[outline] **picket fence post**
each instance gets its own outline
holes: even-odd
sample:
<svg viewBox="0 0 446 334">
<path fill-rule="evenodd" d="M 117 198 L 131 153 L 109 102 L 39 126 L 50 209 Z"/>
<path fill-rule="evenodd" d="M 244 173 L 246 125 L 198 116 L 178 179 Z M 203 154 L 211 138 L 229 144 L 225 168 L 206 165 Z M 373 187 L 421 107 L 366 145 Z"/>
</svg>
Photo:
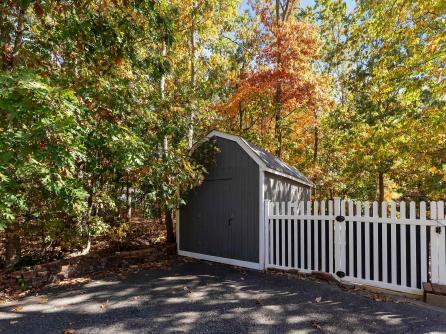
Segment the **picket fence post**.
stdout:
<svg viewBox="0 0 446 334">
<path fill-rule="evenodd" d="M 445 236 L 446 230 L 444 225 L 445 221 L 445 209 L 443 201 L 439 201 L 437 204 L 438 227 L 439 231 L 438 250 L 439 254 L 438 258 L 439 264 L 439 284 L 446 284 L 446 240 Z"/>
<path fill-rule="evenodd" d="M 334 214 L 335 218 L 334 222 L 335 238 L 335 247 L 334 245 L 335 251 L 335 274 L 340 278 L 344 278 L 346 271 L 345 250 L 346 240 L 345 225 L 345 221 L 337 221 L 336 217 L 343 217 L 345 214 L 345 207 L 343 201 L 338 197 L 334 197 Z M 341 208 L 344 207 L 344 209 Z"/>
<path fill-rule="evenodd" d="M 270 201 L 265 199 L 264 204 L 264 226 L 263 224 L 264 232 L 264 269 L 268 268 L 268 267 L 271 263 L 269 256 L 270 240 L 269 215 L 270 217 Z"/>
</svg>

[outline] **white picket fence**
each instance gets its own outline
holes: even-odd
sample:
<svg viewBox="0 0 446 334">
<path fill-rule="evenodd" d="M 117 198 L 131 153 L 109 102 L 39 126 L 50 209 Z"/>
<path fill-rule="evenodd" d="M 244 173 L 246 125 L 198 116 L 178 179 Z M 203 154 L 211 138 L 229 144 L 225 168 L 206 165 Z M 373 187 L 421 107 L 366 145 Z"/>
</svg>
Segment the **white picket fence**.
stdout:
<svg viewBox="0 0 446 334">
<path fill-rule="evenodd" d="M 331 273 L 347 281 L 421 295 L 423 282 L 446 284 L 446 227 L 444 202 L 431 202 L 427 209 L 425 201 L 418 204 L 401 202 L 381 203 L 381 211 L 378 202 L 354 202 L 337 199 L 333 200 L 291 203 L 265 202 L 265 235 L 266 268 L 295 269 L 304 272 L 321 271 Z"/>
</svg>

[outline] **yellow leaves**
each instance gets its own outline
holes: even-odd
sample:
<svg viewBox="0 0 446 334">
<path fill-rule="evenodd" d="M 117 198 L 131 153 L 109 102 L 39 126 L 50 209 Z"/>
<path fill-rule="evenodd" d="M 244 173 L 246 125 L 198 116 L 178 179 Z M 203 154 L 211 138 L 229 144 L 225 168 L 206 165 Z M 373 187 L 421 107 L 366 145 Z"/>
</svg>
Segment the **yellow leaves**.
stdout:
<svg viewBox="0 0 446 334">
<path fill-rule="evenodd" d="M 214 66 L 218 65 L 219 61 L 218 56 L 214 54 L 212 55 L 211 56 L 209 60 L 210 64 L 210 66 Z"/>
<path fill-rule="evenodd" d="M 129 225 L 126 223 L 124 223 L 116 227 L 112 227 L 109 232 L 109 237 L 113 240 L 123 240 L 127 235 L 130 229 Z"/>
<path fill-rule="evenodd" d="M 446 42 L 446 38 L 441 36 L 433 36 L 435 37 L 430 40 L 425 48 L 424 53 L 430 54 L 428 53 L 434 53 L 438 51 L 439 47 L 439 46 L 442 42 L 444 43 Z"/>
</svg>

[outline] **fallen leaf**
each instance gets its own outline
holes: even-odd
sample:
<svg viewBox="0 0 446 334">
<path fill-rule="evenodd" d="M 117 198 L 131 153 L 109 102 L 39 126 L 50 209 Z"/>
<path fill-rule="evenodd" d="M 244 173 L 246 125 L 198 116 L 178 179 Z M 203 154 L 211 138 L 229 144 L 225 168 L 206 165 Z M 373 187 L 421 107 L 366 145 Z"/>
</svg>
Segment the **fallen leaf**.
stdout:
<svg viewBox="0 0 446 334">
<path fill-rule="evenodd" d="M 320 303 L 322 299 L 322 297 L 317 297 L 315 300 L 316 303 Z"/>
<path fill-rule="evenodd" d="M 256 299 L 256 304 L 259 305 L 263 305 L 263 301 L 260 299 Z"/>
<path fill-rule="evenodd" d="M 63 330 L 63 334 L 73 334 L 75 333 L 75 329 L 71 328 L 67 328 Z"/>
<path fill-rule="evenodd" d="M 373 296 L 372 294 L 372 299 L 379 302 L 383 301 L 383 299 L 380 295 L 374 294 Z"/>
<path fill-rule="evenodd" d="M 17 306 L 13 308 L 13 310 L 18 312 L 23 310 L 23 307 L 21 306 Z"/>
<path fill-rule="evenodd" d="M 42 296 L 41 298 L 40 296 L 39 302 L 40 304 L 44 304 L 48 303 L 48 298 L 44 296 Z"/>
<path fill-rule="evenodd" d="M 319 322 L 317 321 L 312 321 L 311 325 L 315 328 L 319 330 L 321 330 L 321 326 Z"/>
</svg>

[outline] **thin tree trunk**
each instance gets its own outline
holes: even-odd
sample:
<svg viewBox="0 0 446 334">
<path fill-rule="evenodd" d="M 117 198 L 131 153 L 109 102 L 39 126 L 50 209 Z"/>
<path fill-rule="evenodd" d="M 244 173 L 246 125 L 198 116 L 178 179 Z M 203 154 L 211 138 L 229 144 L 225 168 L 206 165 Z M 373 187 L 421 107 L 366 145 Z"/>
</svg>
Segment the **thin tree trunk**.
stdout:
<svg viewBox="0 0 446 334">
<path fill-rule="evenodd" d="M 243 129 L 243 125 L 244 111 L 242 106 L 242 102 L 239 102 L 239 106 L 238 104 L 239 110 L 239 129 L 240 133 L 241 133 Z"/>
<path fill-rule="evenodd" d="M 6 264 L 6 268 L 9 269 L 13 268 L 21 259 L 21 248 L 19 232 L 17 222 L 13 222 L 15 223 L 8 224 L 5 230 L 6 238 L 6 251 L 5 256 Z"/>
<path fill-rule="evenodd" d="M 11 50 L 8 41 L 10 41 L 10 37 L 7 36 L 7 32 L 2 36 L 3 42 L 2 59 L 3 65 L 3 69 L 6 70 L 13 71 L 17 63 L 18 54 L 23 42 L 24 27 L 25 17 L 25 11 L 21 6 L 18 10 L 17 23 L 16 23 L 14 43 Z M 6 23 L 2 21 L 2 27 Z"/>
<path fill-rule="evenodd" d="M 167 242 L 175 242 L 175 237 L 173 233 L 172 211 L 166 208 L 165 211 L 165 223 L 167 234 Z M 159 86 L 160 96 L 162 102 L 165 97 L 165 74 L 163 74 L 160 79 Z M 167 159 L 168 147 L 168 141 L 167 136 L 164 136 L 163 141 L 163 146 L 164 154 Z M 167 55 L 167 46 L 166 42 L 163 42 L 162 51 L 162 56 L 164 59 Z M 131 204 L 128 208 L 128 212 L 127 217 L 131 216 Z M 131 194 L 129 194 L 130 200 L 131 202 Z"/>
<path fill-rule="evenodd" d="M 18 54 L 23 42 L 24 24 L 24 9 L 20 7 L 17 20 L 17 25 L 15 31 L 15 36 L 13 48 L 11 50 L 7 42 L 11 39 L 6 33 L 2 34 L 3 43 L 2 57 L 3 69 L 12 71 L 17 63 Z M 6 241 L 5 258 L 6 256 L 6 268 L 12 268 L 17 264 L 21 257 L 20 237 L 17 222 L 10 224 L 8 224 L 5 231 Z M 2 20 L 0 28 L 6 23 Z"/>
<path fill-rule="evenodd" d="M 190 75 L 190 86 L 192 93 L 190 106 L 190 110 L 188 138 L 188 146 L 190 150 L 193 145 L 194 130 L 195 110 L 195 106 L 194 102 L 195 96 L 195 82 L 196 78 L 195 59 L 195 31 L 194 12 L 195 2 L 193 2 L 192 7 L 191 17 L 190 40 L 190 64 L 191 68 Z"/>
<path fill-rule="evenodd" d="M 278 82 L 276 86 L 275 103 L 275 136 L 277 145 L 276 146 L 276 150 L 275 154 L 280 158 L 282 153 L 282 126 L 281 103 L 281 99 L 282 91 L 280 82 Z"/>
<path fill-rule="evenodd" d="M 159 84 L 159 88 L 160 96 L 161 100 L 163 100 L 165 96 L 165 74 L 163 73 L 160 79 Z M 163 41 L 161 54 L 163 59 L 164 60 L 167 54 L 167 46 L 165 42 Z"/>
<path fill-rule="evenodd" d="M 128 182 L 126 188 L 126 197 L 127 215 L 127 219 L 129 222 L 132 217 L 132 194 L 130 182 Z"/>
<path fill-rule="evenodd" d="M 280 158 L 282 153 L 282 117 L 281 113 L 282 105 L 282 88 L 281 83 L 279 80 L 276 85 L 275 98 L 275 137 L 277 145 L 276 146 L 276 150 L 275 154 Z M 276 15 L 276 24 L 279 25 L 280 23 L 280 0 L 276 0 L 276 9 L 275 7 Z M 281 60 L 279 54 L 276 65 L 279 70 L 281 67 Z"/>
<path fill-rule="evenodd" d="M 378 202 L 381 203 L 384 201 L 384 174 L 383 172 L 379 172 L 378 175 Z"/>
<path fill-rule="evenodd" d="M 91 248 L 91 238 L 90 233 L 88 233 L 88 237 L 86 245 L 80 251 L 72 253 L 68 255 L 68 258 L 72 258 L 80 256 L 84 256 L 88 254 L 90 252 Z"/>
<path fill-rule="evenodd" d="M 173 224 L 172 211 L 168 209 L 166 209 L 165 216 L 166 237 L 166 239 L 168 243 L 172 243 L 175 242 L 174 228 Z"/>
<path fill-rule="evenodd" d="M 315 125 L 314 132 L 314 145 L 313 156 L 313 160 L 314 164 L 316 164 L 318 156 L 319 137 L 318 129 L 319 130 L 317 125 Z"/>
</svg>

